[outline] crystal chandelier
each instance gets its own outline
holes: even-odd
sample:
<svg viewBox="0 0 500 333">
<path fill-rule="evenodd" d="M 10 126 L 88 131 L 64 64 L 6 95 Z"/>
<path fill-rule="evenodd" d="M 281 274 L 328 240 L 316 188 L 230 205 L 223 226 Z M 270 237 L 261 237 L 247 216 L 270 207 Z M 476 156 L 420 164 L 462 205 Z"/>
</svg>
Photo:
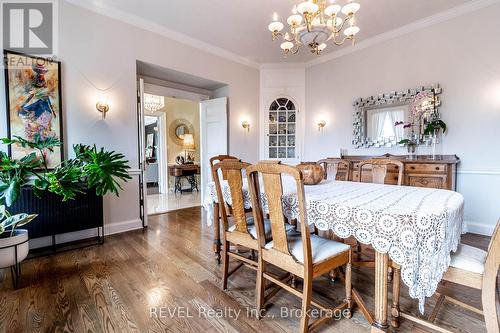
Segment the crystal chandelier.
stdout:
<svg viewBox="0 0 500 333">
<path fill-rule="evenodd" d="M 162 96 L 155 95 L 144 93 L 144 109 L 153 113 L 163 108 L 164 106 L 164 97 Z"/>
<path fill-rule="evenodd" d="M 282 37 L 281 47 L 286 57 L 289 53 L 296 54 L 302 45 L 307 45 L 310 49 L 312 53 L 319 55 L 327 46 L 327 42 L 331 42 L 335 45 L 340 46 L 347 40 L 354 42 L 356 34 L 360 31 L 360 28 L 354 25 L 355 16 L 360 8 L 360 4 L 350 1 L 342 7 L 333 0 L 325 1 L 327 0 L 307 0 L 293 7 L 292 15 L 288 17 L 287 22 L 290 27 L 290 31 L 283 34 L 284 24 L 279 21 L 276 12 L 273 17 L 273 22 L 268 27 L 272 34 L 273 40 Z"/>
</svg>

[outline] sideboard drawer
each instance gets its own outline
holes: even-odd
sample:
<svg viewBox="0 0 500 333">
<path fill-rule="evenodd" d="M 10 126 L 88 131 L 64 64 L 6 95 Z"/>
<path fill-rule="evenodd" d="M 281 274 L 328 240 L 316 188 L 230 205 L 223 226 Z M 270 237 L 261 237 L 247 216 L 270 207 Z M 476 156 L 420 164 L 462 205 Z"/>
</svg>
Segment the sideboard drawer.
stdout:
<svg viewBox="0 0 500 333">
<path fill-rule="evenodd" d="M 420 164 L 414 163 L 410 163 L 405 166 L 405 172 L 408 173 L 433 173 L 431 174 L 440 173 L 446 173 L 447 171 L 447 165 L 445 164 L 430 164 L 418 163 Z"/>
<path fill-rule="evenodd" d="M 431 188 L 444 189 L 448 189 L 447 183 L 447 179 L 446 175 L 430 175 L 409 174 L 407 177 L 407 182 L 406 182 L 408 186 L 421 187 Z"/>
</svg>

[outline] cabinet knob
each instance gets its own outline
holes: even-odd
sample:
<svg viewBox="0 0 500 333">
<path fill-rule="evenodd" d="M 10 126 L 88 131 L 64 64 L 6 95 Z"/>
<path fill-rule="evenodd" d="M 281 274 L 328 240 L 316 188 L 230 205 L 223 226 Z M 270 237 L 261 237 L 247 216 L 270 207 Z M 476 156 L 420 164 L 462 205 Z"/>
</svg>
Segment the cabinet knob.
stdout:
<svg viewBox="0 0 500 333">
<path fill-rule="evenodd" d="M 435 167 L 435 168 L 438 172 L 440 169 L 439 167 Z"/>
</svg>

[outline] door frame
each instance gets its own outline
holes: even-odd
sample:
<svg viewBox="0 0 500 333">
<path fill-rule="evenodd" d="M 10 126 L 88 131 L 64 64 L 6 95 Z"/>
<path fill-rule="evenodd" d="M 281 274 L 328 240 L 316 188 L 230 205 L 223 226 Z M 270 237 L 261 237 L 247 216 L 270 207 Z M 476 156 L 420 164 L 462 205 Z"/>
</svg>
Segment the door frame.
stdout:
<svg viewBox="0 0 500 333">
<path fill-rule="evenodd" d="M 168 137 L 166 134 L 166 124 L 167 118 L 165 112 L 160 112 L 158 113 L 145 113 L 144 116 L 153 117 L 157 119 L 157 134 L 158 140 L 157 147 L 158 178 L 159 192 L 162 194 L 168 194 L 168 171 L 167 158 L 168 154 L 167 147 Z"/>
</svg>

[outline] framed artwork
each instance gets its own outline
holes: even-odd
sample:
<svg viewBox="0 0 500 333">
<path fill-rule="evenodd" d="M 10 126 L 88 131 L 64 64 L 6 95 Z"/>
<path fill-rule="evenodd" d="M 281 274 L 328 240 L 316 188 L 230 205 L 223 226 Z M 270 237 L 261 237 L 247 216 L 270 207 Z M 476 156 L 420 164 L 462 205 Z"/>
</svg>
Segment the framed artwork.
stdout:
<svg viewBox="0 0 500 333">
<path fill-rule="evenodd" d="M 7 108 L 7 133 L 10 138 L 17 136 L 32 141 L 39 135 L 42 140 L 51 137 L 58 138 L 62 143 L 62 110 L 61 87 L 61 66 L 60 62 L 44 58 L 27 55 L 11 51 L 4 50 L 5 74 L 5 84 Z M 63 160 L 63 146 L 55 148 L 53 152 L 48 151 L 46 157 L 48 166 L 51 170 Z M 35 150 L 24 148 L 18 145 L 10 145 L 8 155 L 14 159 L 19 159 Z"/>
</svg>

